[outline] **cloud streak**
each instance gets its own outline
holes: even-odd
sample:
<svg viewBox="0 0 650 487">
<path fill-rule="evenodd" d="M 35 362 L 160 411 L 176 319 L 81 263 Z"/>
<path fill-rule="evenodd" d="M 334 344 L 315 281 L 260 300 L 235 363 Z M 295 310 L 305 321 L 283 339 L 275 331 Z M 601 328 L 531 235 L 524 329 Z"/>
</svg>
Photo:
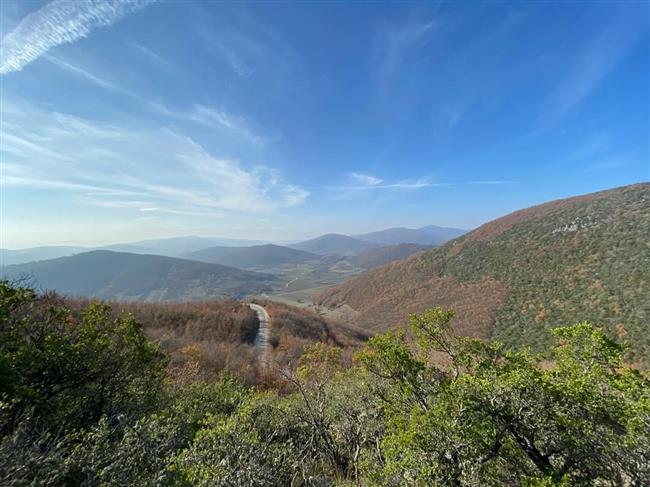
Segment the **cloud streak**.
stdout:
<svg viewBox="0 0 650 487">
<path fill-rule="evenodd" d="M 26 65 L 39 58 L 52 48 L 62 44 L 71 43 L 88 36 L 95 28 L 108 26 L 125 16 L 141 9 L 154 0 L 114 0 L 83 2 L 79 1 L 55 0 L 24 18 L 17 27 L 3 38 L 0 47 L 0 73 L 4 74 L 23 69 Z"/>
<path fill-rule="evenodd" d="M 66 114 L 49 113 L 28 104 L 15 105 L 8 102 L 3 114 L 3 145 L 0 150 L 3 156 L 4 172 L 1 185 L 40 188 L 61 191 L 75 192 L 94 201 L 93 205 L 114 208 L 157 208 L 159 212 L 179 214 L 193 214 L 225 211 L 258 214 L 301 204 L 309 195 L 308 191 L 284 181 L 273 170 L 262 167 L 246 167 L 235 160 L 216 157 L 190 138 L 174 130 L 157 128 L 149 129 L 126 127 L 95 122 Z M 71 147 L 76 148 L 67 159 L 52 158 L 50 154 L 64 153 Z"/>
<path fill-rule="evenodd" d="M 451 186 L 476 185 L 484 186 L 501 185 L 510 185 L 519 184 L 519 182 L 514 180 L 475 180 L 448 182 L 432 181 L 427 178 L 421 178 L 413 180 L 404 180 L 393 182 L 389 182 L 372 175 L 363 173 L 351 172 L 348 177 L 354 182 L 351 184 L 329 188 L 334 190 L 349 193 L 361 191 L 388 190 L 418 190 L 428 188 Z"/>
<path fill-rule="evenodd" d="M 545 127 L 558 121 L 567 115 L 585 99 L 595 92 L 606 77 L 610 74 L 629 52 L 643 37 L 648 35 L 647 24 L 647 8 L 630 2 L 629 4 L 622 3 L 617 10 L 613 11 L 608 25 L 604 26 L 601 31 L 588 38 L 587 42 L 574 54 L 573 58 L 569 58 L 570 62 L 566 75 L 561 78 L 559 83 L 549 94 L 544 103 L 545 109 L 541 118 L 542 126 Z"/>
<path fill-rule="evenodd" d="M 159 103 L 147 103 L 148 109 L 154 113 L 182 122 L 189 122 L 221 132 L 229 134 L 235 138 L 256 146 L 263 146 L 272 140 L 276 140 L 278 137 L 271 137 L 255 132 L 244 117 L 233 115 L 225 111 L 198 104 L 193 105 L 190 110 L 176 110 Z"/>
</svg>

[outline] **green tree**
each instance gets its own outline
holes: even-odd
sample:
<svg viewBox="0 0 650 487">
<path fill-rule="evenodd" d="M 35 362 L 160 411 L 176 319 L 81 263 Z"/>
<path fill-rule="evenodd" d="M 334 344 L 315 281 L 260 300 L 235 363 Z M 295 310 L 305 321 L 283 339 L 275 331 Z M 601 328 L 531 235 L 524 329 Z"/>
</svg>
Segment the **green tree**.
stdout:
<svg viewBox="0 0 650 487">
<path fill-rule="evenodd" d="M 0 281 L 0 369 L 4 379 L 0 388 L 0 399 L 2 406 L 1 429 L 7 433 L 20 422 L 27 420 L 49 425 L 55 424 L 63 430 L 85 427 L 96 423 L 102 416 L 135 415 L 153 406 L 162 388 L 167 359 L 157 346 L 145 338 L 141 325 L 130 316 L 113 319 L 109 305 L 98 303 L 88 306 L 79 317 L 73 315 L 55 295 L 38 296 L 33 290 Z"/>
<path fill-rule="evenodd" d="M 621 365 L 623 347 L 606 338 L 601 331 L 586 323 L 556 330 L 552 362 L 545 367 L 527 352 L 508 352 L 501 344 L 456 337 L 451 333 L 452 312 L 435 309 L 411 318 L 411 327 L 418 343 L 408 343 L 402 335 L 374 337 L 359 358 L 367 369 L 390 384 L 394 394 L 384 396 L 389 411 L 388 432 L 382 444 L 387 461 L 382 474 L 386 483 L 409 483 L 427 485 L 487 485 L 516 482 L 563 484 L 641 485 L 648 480 L 647 457 L 640 461 L 638 454 L 648 449 L 648 379 L 639 373 Z"/>
</svg>

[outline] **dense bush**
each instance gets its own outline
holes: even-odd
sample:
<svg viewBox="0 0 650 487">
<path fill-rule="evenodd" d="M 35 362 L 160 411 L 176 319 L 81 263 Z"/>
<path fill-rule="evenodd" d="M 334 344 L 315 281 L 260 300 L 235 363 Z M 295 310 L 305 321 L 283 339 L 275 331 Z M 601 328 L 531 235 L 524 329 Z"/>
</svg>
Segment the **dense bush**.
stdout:
<svg viewBox="0 0 650 487">
<path fill-rule="evenodd" d="M 94 425 L 101 417 L 137 416 L 151 408 L 161 390 L 167 359 L 157 346 L 145 338 L 140 325 L 131 315 L 112 319 L 110 306 L 99 303 L 90 304 L 77 320 L 64 306 L 58 297 L 48 294 L 40 296 L 29 288 L 12 286 L 0 280 L 0 366 L 1 384 L 0 432 L 10 432 L 22 421 L 36 422 L 40 427 L 55 425 L 61 432 Z"/>
<path fill-rule="evenodd" d="M 527 351 L 507 351 L 503 345 L 458 337 L 450 333 L 453 312 L 437 308 L 410 317 L 412 334 L 394 333 L 373 337 L 349 368 L 340 349 L 323 343 L 308 345 L 297 367 L 278 370 L 286 386 L 280 391 L 259 391 L 226 374 L 206 382 L 193 352 L 181 372 L 165 377 L 165 357 L 145 336 L 133 316 L 114 318 L 106 305 L 91 304 L 77 320 L 55 296 L 39 296 L 29 289 L 0 284 L 2 436 L 0 440 L 0 485 L 228 485 L 381 485 L 466 486 L 501 485 L 548 486 L 559 485 L 645 486 L 650 479 L 650 376 L 622 363 L 623 347 L 586 322 L 556 330 L 551 360 L 542 362 Z"/>
</svg>

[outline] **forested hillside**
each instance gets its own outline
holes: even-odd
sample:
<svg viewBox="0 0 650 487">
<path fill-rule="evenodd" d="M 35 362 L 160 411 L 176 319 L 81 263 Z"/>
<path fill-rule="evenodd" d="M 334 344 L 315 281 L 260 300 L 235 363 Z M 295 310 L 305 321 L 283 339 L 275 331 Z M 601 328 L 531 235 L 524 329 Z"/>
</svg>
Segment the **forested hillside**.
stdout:
<svg viewBox="0 0 650 487">
<path fill-rule="evenodd" d="M 179 364 L 145 335 L 146 330 L 176 330 L 184 321 L 191 330 L 186 336 L 202 336 L 212 318 L 206 309 L 193 309 L 177 305 L 129 307 L 130 315 L 104 303 L 71 303 L 2 281 L 0 292 L 0 484 L 8 486 L 36 485 L 303 486 L 343 485 L 475 487 L 479 485 L 567 486 L 571 485 L 646 486 L 650 477 L 650 379 L 649 372 L 627 367 L 622 360 L 623 347 L 586 322 L 555 329 L 546 363 L 524 351 L 508 351 L 502 344 L 456 337 L 452 332 L 454 312 L 436 307 L 409 318 L 410 335 L 395 332 L 371 338 L 350 367 L 342 349 L 317 341 L 306 348 L 298 361 L 284 361 L 265 370 L 267 391 L 245 386 L 246 372 L 212 375 L 201 368 L 201 347 L 184 347 L 187 360 Z M 232 301 L 223 304 L 226 322 L 248 335 L 250 317 Z M 274 320 L 287 321 L 292 313 L 281 307 L 273 311 Z M 282 323 L 279 338 L 294 329 Z M 303 313 L 299 329 L 313 319 Z M 216 328 L 217 336 L 233 337 L 227 331 Z M 332 335 L 330 342 L 346 343 Z"/>
<path fill-rule="evenodd" d="M 630 343 L 632 360 L 642 360 L 650 356 L 650 298 L 650 184 L 640 184 L 553 202 L 519 211 L 486 224 L 472 232 L 424 254 L 380 268 L 335 287 L 320 297 L 320 304 L 336 309 L 351 322 L 374 329 L 388 329 L 403 321 L 402 311 L 419 312 L 431 306 L 448 306 L 457 310 L 457 332 L 474 336 L 496 338 L 513 347 L 530 346 L 539 351 L 545 350 L 551 338 L 550 329 L 563 323 L 587 319 L 603 327 L 611 337 L 617 337 Z"/>
<path fill-rule="evenodd" d="M 122 252 L 97 250 L 66 257 L 0 268 L 0 274 L 6 278 L 15 279 L 26 277 L 41 289 L 52 290 L 73 296 L 81 296 L 130 301 L 171 301 L 204 299 L 216 297 L 239 297 L 266 291 L 277 281 L 276 277 L 268 274 L 246 271 L 226 266 L 155 255 L 140 255 Z"/>
</svg>

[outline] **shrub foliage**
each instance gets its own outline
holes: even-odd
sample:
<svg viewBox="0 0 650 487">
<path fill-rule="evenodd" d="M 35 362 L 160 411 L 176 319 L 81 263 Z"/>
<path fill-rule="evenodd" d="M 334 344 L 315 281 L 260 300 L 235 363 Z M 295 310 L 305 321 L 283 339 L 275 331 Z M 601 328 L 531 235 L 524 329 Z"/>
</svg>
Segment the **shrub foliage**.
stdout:
<svg viewBox="0 0 650 487">
<path fill-rule="evenodd" d="M 524 349 L 514 352 L 501 344 L 452 335 L 453 311 L 437 308 L 410 317 L 410 331 L 373 336 L 349 367 L 341 349 L 326 343 L 309 344 L 296 367 L 287 366 L 278 371 L 286 386 L 279 390 L 261 390 L 243 385 L 240 379 L 227 374 L 210 381 L 188 360 L 185 374 L 167 374 L 167 358 L 155 343 L 148 341 L 133 315 L 115 316 L 106 304 L 91 303 L 80 313 L 72 313 L 59 298 L 4 282 L 0 286 L 0 485 L 224 485 L 271 485 L 482 486 L 647 485 L 650 478 L 650 380 L 647 372 L 626 366 L 622 360 L 624 347 L 587 322 L 554 329 L 554 345 L 544 362 Z"/>
</svg>

